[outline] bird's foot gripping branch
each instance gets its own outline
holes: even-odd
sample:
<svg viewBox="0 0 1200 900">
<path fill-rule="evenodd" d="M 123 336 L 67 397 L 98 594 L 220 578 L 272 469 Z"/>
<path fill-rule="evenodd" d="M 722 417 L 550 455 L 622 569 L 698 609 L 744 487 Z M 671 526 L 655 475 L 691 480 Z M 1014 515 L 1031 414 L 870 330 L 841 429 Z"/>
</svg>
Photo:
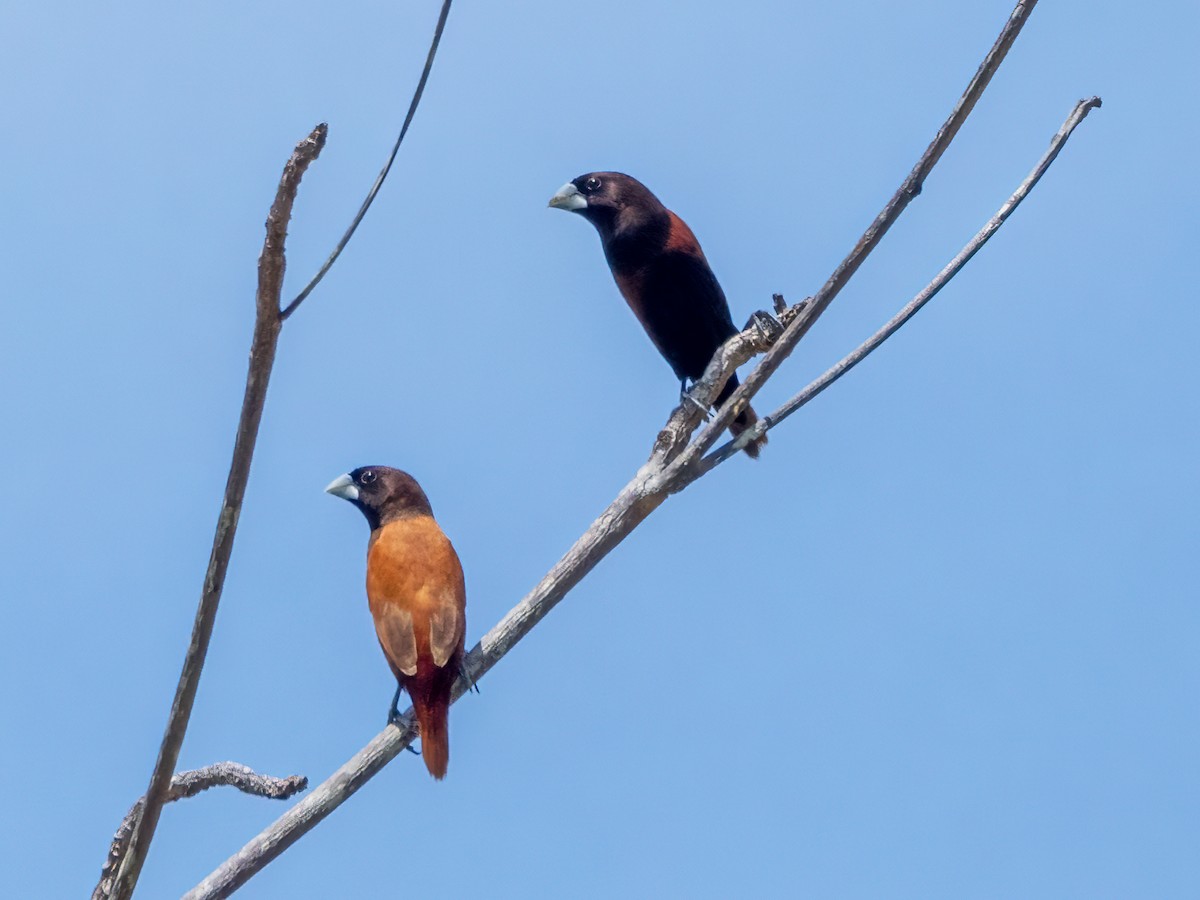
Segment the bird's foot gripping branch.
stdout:
<svg viewBox="0 0 1200 900">
<path fill-rule="evenodd" d="M 770 350 L 810 306 L 811 297 L 789 306 L 781 294 L 774 294 L 773 299 L 776 314 L 760 310 L 751 315 L 744 329 L 727 340 L 713 357 L 703 375 L 683 397 L 656 439 L 650 460 L 653 467 L 660 472 L 676 460 L 687 447 L 696 429 L 707 417 L 706 412 L 736 369 L 753 358 Z M 718 434 L 748 406 L 749 396 L 733 397 L 710 421 L 710 425 Z M 737 437 L 744 444 L 748 444 L 758 436 L 752 427 Z M 718 421 L 722 423 L 719 427 L 712 424 Z"/>
<path fill-rule="evenodd" d="M 628 305 L 681 384 L 701 378 L 721 344 L 737 334 L 726 297 L 693 231 L 677 214 L 668 209 L 643 183 L 624 173 L 607 171 L 584 174 L 567 183 L 550 199 L 549 206 L 581 215 L 597 229 L 614 282 Z M 753 428 L 758 418 L 747 402 L 725 423 L 734 438 Z M 730 373 L 711 402 L 722 405 L 737 389 L 739 381 Z M 739 445 L 751 458 L 757 458 L 767 439 L 764 433 Z"/>
</svg>

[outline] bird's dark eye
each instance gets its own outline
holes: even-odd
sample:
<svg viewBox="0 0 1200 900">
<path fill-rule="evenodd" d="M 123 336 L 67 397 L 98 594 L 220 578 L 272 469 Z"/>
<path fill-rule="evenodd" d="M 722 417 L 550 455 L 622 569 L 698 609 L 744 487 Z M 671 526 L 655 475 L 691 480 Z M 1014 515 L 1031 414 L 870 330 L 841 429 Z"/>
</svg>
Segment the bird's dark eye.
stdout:
<svg viewBox="0 0 1200 900">
<path fill-rule="evenodd" d="M 376 474 L 371 470 L 366 470 L 359 477 L 359 483 L 365 485 L 373 483 L 376 479 Z"/>
<path fill-rule="evenodd" d="M 601 181 L 598 177 L 592 176 L 586 179 L 584 187 L 587 192 L 594 192 L 600 189 L 601 185 Z"/>
</svg>

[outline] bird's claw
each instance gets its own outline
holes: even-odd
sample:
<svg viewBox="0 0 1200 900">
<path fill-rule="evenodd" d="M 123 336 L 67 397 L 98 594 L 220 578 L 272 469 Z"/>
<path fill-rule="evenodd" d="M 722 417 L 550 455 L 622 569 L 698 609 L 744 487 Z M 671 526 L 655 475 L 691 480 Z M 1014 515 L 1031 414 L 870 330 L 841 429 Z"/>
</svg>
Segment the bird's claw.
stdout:
<svg viewBox="0 0 1200 900">
<path fill-rule="evenodd" d="M 774 315 L 764 310 L 753 312 L 747 324 L 747 328 L 754 327 L 765 342 L 772 343 L 783 333 L 784 327 L 781 321 Z"/>
<path fill-rule="evenodd" d="M 696 408 L 703 416 L 706 420 L 710 419 L 712 415 L 711 411 L 692 396 L 688 387 L 688 378 L 681 378 L 680 387 L 679 401 L 681 405 L 690 404 Z M 692 381 L 692 388 L 695 387 L 696 382 Z"/>
<path fill-rule="evenodd" d="M 398 705 L 402 689 L 400 685 L 398 684 L 390 705 L 386 724 L 390 726 L 394 724 L 398 726 L 401 724 L 401 713 L 399 712 Z"/>
<path fill-rule="evenodd" d="M 693 405 L 701 414 L 705 420 L 711 419 L 712 413 L 710 409 L 706 407 L 697 400 L 689 393 L 684 393 L 681 397 L 681 401 Z"/>
<path fill-rule="evenodd" d="M 474 692 L 479 695 L 480 691 L 477 681 L 472 680 L 470 677 L 466 666 L 463 664 L 459 666 L 459 674 L 467 683 L 466 693 Z"/>
</svg>

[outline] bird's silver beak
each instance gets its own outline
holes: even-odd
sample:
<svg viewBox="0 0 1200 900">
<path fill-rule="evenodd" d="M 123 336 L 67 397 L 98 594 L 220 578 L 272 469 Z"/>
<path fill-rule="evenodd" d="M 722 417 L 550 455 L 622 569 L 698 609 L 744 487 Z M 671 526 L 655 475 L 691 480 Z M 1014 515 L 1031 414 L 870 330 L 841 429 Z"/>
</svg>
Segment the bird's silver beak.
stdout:
<svg viewBox="0 0 1200 900">
<path fill-rule="evenodd" d="M 343 474 L 331 482 L 325 489 L 326 492 L 349 501 L 354 501 L 358 499 L 360 491 L 349 474 Z"/>
<path fill-rule="evenodd" d="M 577 211 L 587 208 L 588 204 L 586 198 L 573 183 L 569 182 L 559 189 L 549 201 L 548 206 L 569 211 Z"/>
</svg>

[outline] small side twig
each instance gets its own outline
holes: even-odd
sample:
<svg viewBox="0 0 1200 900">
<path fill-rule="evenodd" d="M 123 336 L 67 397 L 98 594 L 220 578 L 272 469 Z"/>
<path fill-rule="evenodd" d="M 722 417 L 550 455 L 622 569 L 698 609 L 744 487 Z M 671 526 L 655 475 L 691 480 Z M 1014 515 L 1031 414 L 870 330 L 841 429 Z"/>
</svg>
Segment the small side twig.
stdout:
<svg viewBox="0 0 1200 900">
<path fill-rule="evenodd" d="M 111 893 L 115 900 L 126 900 L 133 892 L 166 799 L 192 711 L 211 636 L 236 533 L 281 328 L 279 303 L 286 264 L 284 252 L 287 229 L 298 188 L 305 171 L 321 152 L 327 136 L 327 126 L 321 123 L 296 147 L 285 166 L 267 221 L 265 242 L 259 259 L 255 322 L 245 390 L 229 472 L 192 633 L 161 745 L 145 798 L 144 813 L 137 819 Z"/>
<path fill-rule="evenodd" d="M 172 777 L 165 798 L 165 803 L 191 797 L 214 786 L 232 786 L 248 794 L 273 799 L 287 799 L 306 788 L 309 780 L 304 776 L 294 775 L 281 778 L 258 774 L 248 767 L 234 762 L 221 762 L 199 769 L 177 773 Z M 144 808 L 145 797 L 141 797 L 130 809 L 115 834 L 98 883 L 92 895 L 92 900 L 108 900 L 112 895 L 117 869 L 128 847 L 134 827 Z"/>
<path fill-rule="evenodd" d="M 435 29 L 425 64 L 398 136 L 387 160 L 355 216 L 338 243 L 318 271 L 301 291 L 280 313 L 281 320 L 286 320 L 309 295 L 331 268 L 349 242 L 380 190 L 395 160 L 418 107 L 428 80 L 450 9 L 452 0 L 444 0 Z"/>
</svg>

